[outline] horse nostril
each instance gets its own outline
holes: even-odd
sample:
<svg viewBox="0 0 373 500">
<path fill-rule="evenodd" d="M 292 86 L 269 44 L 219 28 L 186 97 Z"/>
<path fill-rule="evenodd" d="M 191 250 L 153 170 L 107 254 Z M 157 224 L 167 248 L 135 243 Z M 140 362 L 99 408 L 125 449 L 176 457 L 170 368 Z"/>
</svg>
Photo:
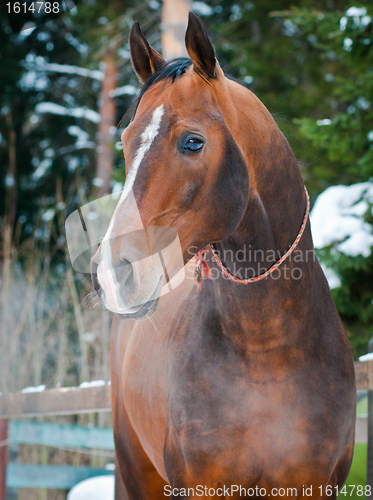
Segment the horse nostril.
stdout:
<svg viewBox="0 0 373 500">
<path fill-rule="evenodd" d="M 120 293 L 124 296 L 132 294 L 136 291 L 135 280 L 132 263 L 126 259 L 120 259 L 120 265 L 115 268 L 115 276 L 119 284 L 120 282 Z"/>
<path fill-rule="evenodd" d="M 129 276 L 133 271 L 132 265 L 128 260 L 124 259 L 120 259 L 120 261 L 119 265 L 115 267 L 115 274 L 116 278 L 119 283 L 124 283 L 129 277 Z"/>
<path fill-rule="evenodd" d="M 91 260 L 91 276 L 92 282 L 94 289 L 99 297 L 101 293 L 101 287 L 98 280 L 97 273 L 98 265 L 95 261 Z"/>
</svg>

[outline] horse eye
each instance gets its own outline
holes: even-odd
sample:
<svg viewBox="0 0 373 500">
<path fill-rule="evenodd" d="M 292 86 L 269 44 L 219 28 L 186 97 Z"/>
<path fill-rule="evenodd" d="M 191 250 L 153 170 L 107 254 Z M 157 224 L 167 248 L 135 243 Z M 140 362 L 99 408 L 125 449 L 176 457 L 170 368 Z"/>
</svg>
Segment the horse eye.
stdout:
<svg viewBox="0 0 373 500">
<path fill-rule="evenodd" d="M 191 138 L 185 143 L 184 148 L 184 149 L 192 152 L 198 152 L 203 148 L 204 144 L 205 143 L 201 140 L 197 138 Z"/>
</svg>

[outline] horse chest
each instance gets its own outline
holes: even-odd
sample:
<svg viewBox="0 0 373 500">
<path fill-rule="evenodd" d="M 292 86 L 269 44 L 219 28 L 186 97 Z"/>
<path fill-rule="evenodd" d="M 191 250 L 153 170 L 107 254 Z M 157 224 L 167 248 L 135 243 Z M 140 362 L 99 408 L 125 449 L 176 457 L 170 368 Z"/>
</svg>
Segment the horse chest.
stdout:
<svg viewBox="0 0 373 500">
<path fill-rule="evenodd" d="M 244 480 L 256 477 L 258 471 L 274 468 L 282 482 L 286 476 L 292 475 L 295 464 L 304 463 L 308 472 L 315 453 L 323 446 L 325 462 L 319 461 L 317 468 L 327 472 L 338 447 L 337 431 L 333 426 L 322 424 L 327 414 L 333 411 L 337 422 L 336 403 L 331 393 L 319 392 L 317 385 L 322 386 L 322 373 L 307 385 L 308 368 L 279 373 L 268 363 L 250 365 L 239 354 L 227 351 L 223 346 L 212 352 L 197 344 L 191 346 L 187 340 L 170 355 L 166 332 L 136 333 L 129 343 L 123 365 L 125 404 L 133 425 L 146 452 L 162 476 L 167 478 L 164 463 L 171 455 L 173 464 L 182 461 L 182 466 L 195 471 L 196 476 L 208 477 L 208 468 L 214 467 L 214 471 L 234 470 L 236 479 L 241 473 Z M 195 456 L 204 457 L 203 464 L 190 458 Z"/>
<path fill-rule="evenodd" d="M 172 304 L 167 300 L 161 301 L 158 320 L 138 322 L 131 333 L 122 366 L 124 394 L 124 402 L 132 424 L 145 451 L 164 480 L 170 480 L 174 470 L 188 471 L 193 477 L 185 478 L 186 482 L 201 481 L 203 485 L 207 477 L 226 477 L 226 470 L 234 471 L 234 481 L 241 477 L 243 482 L 256 482 L 260 476 L 264 482 L 269 470 L 268 482 L 276 480 L 273 474 L 275 469 L 278 483 L 291 485 L 294 474 L 304 483 L 316 476 L 321 479 L 330 472 L 342 446 L 352 439 L 353 406 L 346 412 L 346 402 L 338 401 L 342 388 L 350 400 L 354 385 L 344 386 L 343 374 L 339 373 L 336 360 L 324 360 L 325 371 L 314 361 L 288 362 L 290 346 L 281 353 L 247 357 L 207 329 L 195 311 L 196 301 L 193 293 L 186 301 L 177 296 Z M 341 442 L 340 435 L 345 436 L 345 443 Z M 299 470 L 304 470 L 306 475 L 299 475 Z M 322 457 L 315 463 L 314 456 Z M 180 286 L 181 297 L 185 290 Z M 167 317 L 167 324 L 161 323 Z"/>
<path fill-rule="evenodd" d="M 219 365 L 210 368 L 202 367 L 198 377 L 196 369 L 179 366 L 171 376 L 174 382 L 171 392 L 168 397 L 168 416 L 166 436 L 166 455 L 173 468 L 181 468 L 185 475 L 184 480 L 198 483 L 206 478 L 213 478 L 212 483 L 222 476 L 228 482 L 241 480 L 243 484 L 250 485 L 259 481 L 266 486 L 272 482 L 291 487 L 296 480 L 303 484 L 317 477 L 319 481 L 327 481 L 333 469 L 341 445 L 340 434 L 348 435 L 350 440 L 353 431 L 347 424 L 351 419 L 345 409 L 340 408 L 333 397 L 319 395 L 314 387 L 307 389 L 290 377 L 281 381 L 263 377 L 263 384 L 253 382 L 250 371 L 244 371 L 238 359 L 229 367 L 226 363 L 224 372 Z M 333 410 L 335 418 L 332 425 L 327 420 Z M 322 456 L 315 462 L 314 456 L 319 456 L 322 449 Z"/>
</svg>

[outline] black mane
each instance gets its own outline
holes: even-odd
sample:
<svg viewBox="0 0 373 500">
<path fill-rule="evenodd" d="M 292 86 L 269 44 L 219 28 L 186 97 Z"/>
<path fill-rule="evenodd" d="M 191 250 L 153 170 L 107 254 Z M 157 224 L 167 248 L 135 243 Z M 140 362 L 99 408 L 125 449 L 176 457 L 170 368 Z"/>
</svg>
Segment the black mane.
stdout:
<svg viewBox="0 0 373 500">
<path fill-rule="evenodd" d="M 184 57 L 179 57 L 171 60 L 162 65 L 158 70 L 149 77 L 142 87 L 140 91 L 139 97 L 139 101 L 140 101 L 145 92 L 154 85 L 159 82 L 171 78 L 173 82 L 180 76 L 186 72 L 192 63 L 191 59 Z"/>
<path fill-rule="evenodd" d="M 148 78 L 141 88 L 139 95 L 124 115 L 121 120 L 118 126 L 121 126 L 124 121 L 128 115 L 132 112 L 131 122 L 134 118 L 141 99 L 147 90 L 157 83 L 163 80 L 167 81 L 171 77 L 173 83 L 177 78 L 185 73 L 192 64 L 191 58 L 183 57 L 179 57 L 181 58 L 176 58 L 164 63 L 159 69 Z"/>
<path fill-rule="evenodd" d="M 163 80 L 167 81 L 170 78 L 172 78 L 172 83 L 179 77 L 184 74 L 193 63 L 191 59 L 187 57 L 178 57 L 166 62 L 154 73 L 148 78 L 141 88 L 139 95 L 123 117 L 120 123 L 121 124 L 127 115 L 134 109 L 131 122 L 134 118 L 141 99 L 147 90 L 159 82 Z M 247 88 L 246 85 L 232 77 L 230 75 L 226 75 L 227 78 Z"/>
</svg>

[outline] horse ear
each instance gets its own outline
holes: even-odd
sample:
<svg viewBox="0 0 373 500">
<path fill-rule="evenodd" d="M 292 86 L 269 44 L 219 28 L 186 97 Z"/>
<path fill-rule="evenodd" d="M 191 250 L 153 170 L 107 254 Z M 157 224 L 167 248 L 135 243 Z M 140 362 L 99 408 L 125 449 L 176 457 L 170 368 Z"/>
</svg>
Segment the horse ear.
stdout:
<svg viewBox="0 0 373 500">
<path fill-rule="evenodd" d="M 132 66 L 141 83 L 143 83 L 158 69 L 162 66 L 165 62 L 161 55 L 149 45 L 141 30 L 138 22 L 136 21 L 132 27 L 129 36 L 129 44 Z"/>
<path fill-rule="evenodd" d="M 195 12 L 189 12 L 189 16 L 188 25 L 185 38 L 185 43 L 187 51 L 194 64 L 194 68 L 197 73 L 204 75 L 210 78 L 216 78 L 216 70 L 217 62 L 214 49 L 208 37 L 206 30 L 200 17 Z"/>
</svg>

